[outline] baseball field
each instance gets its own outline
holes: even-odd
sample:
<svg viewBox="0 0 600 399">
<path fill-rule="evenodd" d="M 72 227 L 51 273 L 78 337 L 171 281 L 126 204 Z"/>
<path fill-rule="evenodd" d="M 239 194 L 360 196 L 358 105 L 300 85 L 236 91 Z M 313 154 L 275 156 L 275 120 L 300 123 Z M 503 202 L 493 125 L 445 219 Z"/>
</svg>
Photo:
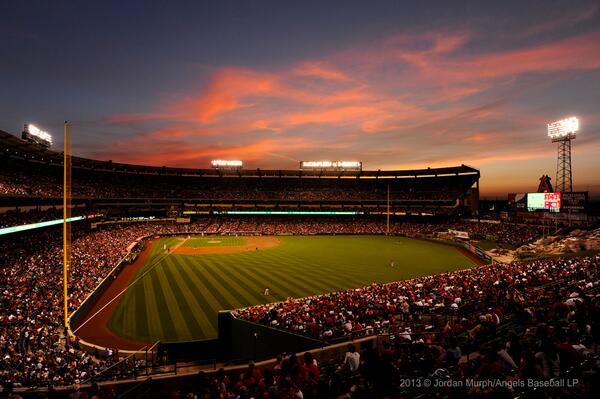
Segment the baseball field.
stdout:
<svg viewBox="0 0 600 399">
<path fill-rule="evenodd" d="M 477 262 L 454 247 L 410 238 L 378 236 L 302 236 L 250 237 L 189 236 L 156 239 L 142 256 L 142 263 L 126 283 L 129 287 L 119 299 L 107 322 L 108 329 L 117 336 L 137 342 L 182 341 L 214 338 L 217 334 L 217 314 L 219 310 L 240 308 L 252 305 L 285 300 L 289 297 L 301 297 L 368 285 L 374 282 L 381 283 L 450 271 L 473 266 Z"/>
</svg>

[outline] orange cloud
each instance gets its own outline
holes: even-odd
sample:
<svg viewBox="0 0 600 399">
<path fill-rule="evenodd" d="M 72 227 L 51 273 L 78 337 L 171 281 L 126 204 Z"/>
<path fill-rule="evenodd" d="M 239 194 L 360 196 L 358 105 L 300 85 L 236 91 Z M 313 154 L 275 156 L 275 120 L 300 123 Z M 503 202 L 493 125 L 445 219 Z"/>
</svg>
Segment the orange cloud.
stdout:
<svg viewBox="0 0 600 399">
<path fill-rule="evenodd" d="M 488 141 L 492 139 L 490 136 L 483 133 L 479 133 L 467 137 L 465 140 L 469 141 L 480 142 Z"/>
<path fill-rule="evenodd" d="M 329 124 L 348 123 L 350 122 L 378 112 L 377 108 L 369 106 L 353 106 L 349 107 L 341 107 L 323 111 L 319 111 L 304 113 L 298 113 L 288 116 L 286 122 L 291 125 L 298 125 L 312 123 L 324 123 Z"/>
<path fill-rule="evenodd" d="M 263 139 L 250 143 L 236 145 L 212 144 L 195 144 L 177 139 L 173 139 L 172 136 L 165 135 L 166 129 L 134 137 L 128 140 L 119 141 L 95 150 L 91 152 L 95 158 L 104 159 L 110 159 L 114 161 L 147 165 L 162 165 L 178 167 L 208 167 L 209 160 L 219 158 L 241 159 L 245 161 L 251 161 L 270 156 L 277 156 L 282 149 L 295 150 L 313 148 L 314 144 L 301 137 L 294 137 Z M 180 136 L 189 136 L 189 132 L 184 129 Z"/>
<path fill-rule="evenodd" d="M 544 110 L 524 112 L 513 104 L 527 94 L 531 87 L 517 80 L 523 75 L 552 76 L 548 87 L 562 79 L 564 71 L 600 70 L 600 30 L 560 40 L 500 51 L 476 52 L 464 50 L 478 35 L 474 32 L 413 34 L 393 36 L 378 43 L 354 47 L 316 60 L 301 60 L 287 67 L 265 71 L 250 68 L 224 67 L 209 76 L 204 87 L 184 100 L 158 107 L 157 113 L 115 115 L 106 120 L 111 123 L 149 125 L 159 121 L 163 127 L 144 130 L 132 140 L 113 143 L 98 152 L 110 158 L 131 162 L 180 166 L 196 165 L 215 157 L 230 157 L 259 162 L 270 162 L 273 157 L 290 162 L 307 155 L 312 158 L 363 156 L 371 168 L 391 163 L 394 168 L 436 166 L 462 163 L 488 166 L 512 160 L 553 158 L 554 152 L 544 136 L 545 123 L 555 118 Z M 592 115 L 585 122 L 598 125 L 600 121 Z M 390 159 L 402 159 L 401 163 L 392 163 Z"/>
<path fill-rule="evenodd" d="M 272 91 L 277 82 L 277 77 L 273 75 L 246 69 L 234 68 L 225 68 L 220 70 L 214 75 L 201 96 L 197 98 L 186 100 L 171 107 L 173 112 L 184 117 L 192 116 L 190 117 L 204 123 L 213 122 L 220 116 L 225 113 L 250 105 L 241 103 L 242 98 L 267 94 Z"/>
<path fill-rule="evenodd" d="M 306 62 L 297 67 L 293 69 L 293 73 L 299 76 L 305 76 L 314 77 L 326 80 L 341 81 L 348 81 L 352 80 L 349 76 L 340 69 L 336 68 L 329 64 L 324 62 Z"/>
<path fill-rule="evenodd" d="M 436 82 L 449 82 L 454 85 L 468 83 L 473 87 L 473 83 L 482 80 L 513 76 L 531 72 L 551 72 L 556 71 L 596 69 L 600 67 L 600 54 L 597 50 L 600 39 L 600 32 L 594 32 L 552 43 L 523 49 L 506 51 L 474 56 L 451 58 L 440 57 L 438 53 L 423 52 L 406 55 L 401 57 L 417 67 L 420 79 Z"/>
</svg>

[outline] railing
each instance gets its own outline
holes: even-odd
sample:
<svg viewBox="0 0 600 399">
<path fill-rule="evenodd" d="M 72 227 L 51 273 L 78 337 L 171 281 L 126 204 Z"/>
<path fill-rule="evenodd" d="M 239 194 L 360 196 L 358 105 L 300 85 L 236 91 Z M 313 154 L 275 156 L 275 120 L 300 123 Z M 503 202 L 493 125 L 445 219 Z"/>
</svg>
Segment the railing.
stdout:
<svg viewBox="0 0 600 399">
<path fill-rule="evenodd" d="M 145 345 L 137 351 L 102 370 L 98 373 L 94 375 L 83 381 L 84 384 L 88 383 L 95 380 L 110 379 L 112 378 L 99 378 L 103 375 L 111 370 L 114 370 L 121 365 L 125 365 L 125 376 L 132 376 L 134 379 L 137 378 L 137 373 L 136 354 L 143 351 L 147 349 Z M 129 360 L 132 360 L 131 370 L 126 367 Z M 123 377 L 123 369 L 118 373 L 119 377 Z"/>
</svg>

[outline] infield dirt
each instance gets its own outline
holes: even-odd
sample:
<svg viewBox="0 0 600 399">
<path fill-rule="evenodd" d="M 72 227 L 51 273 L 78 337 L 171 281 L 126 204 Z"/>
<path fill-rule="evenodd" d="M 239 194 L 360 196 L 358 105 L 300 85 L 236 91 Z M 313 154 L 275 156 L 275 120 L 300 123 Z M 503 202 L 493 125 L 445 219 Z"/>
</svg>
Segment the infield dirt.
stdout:
<svg viewBox="0 0 600 399">
<path fill-rule="evenodd" d="M 247 241 L 245 245 L 231 246 L 211 246 L 195 247 L 182 245 L 175 248 L 174 247 L 171 253 L 181 255 L 195 255 L 216 254 L 233 253 L 238 252 L 253 251 L 270 248 L 280 245 L 280 241 L 278 238 L 271 236 L 249 236 L 243 238 Z"/>
</svg>

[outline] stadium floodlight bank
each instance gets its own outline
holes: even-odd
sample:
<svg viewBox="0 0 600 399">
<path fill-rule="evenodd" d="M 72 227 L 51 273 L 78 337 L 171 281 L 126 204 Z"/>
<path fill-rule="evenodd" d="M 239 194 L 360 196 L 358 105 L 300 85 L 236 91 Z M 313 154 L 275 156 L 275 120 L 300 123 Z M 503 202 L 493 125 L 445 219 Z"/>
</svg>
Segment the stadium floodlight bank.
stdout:
<svg viewBox="0 0 600 399">
<path fill-rule="evenodd" d="M 33 143 L 41 145 L 46 148 L 50 148 L 52 145 L 52 136 L 45 131 L 41 130 L 35 126 L 31 124 L 24 124 L 24 128 L 22 134 L 22 139 L 27 141 Z"/>
<path fill-rule="evenodd" d="M 548 124 L 548 135 L 553 143 L 557 143 L 557 173 L 555 183 L 556 190 L 560 192 L 573 192 L 573 180 L 571 164 L 571 141 L 576 138 L 576 134 L 579 130 L 579 120 L 575 116 L 564 119 Z"/>
<path fill-rule="evenodd" d="M 243 162 L 240 160 L 212 160 L 211 163 L 212 168 L 219 169 L 241 169 L 243 166 Z"/>
<path fill-rule="evenodd" d="M 362 171 L 362 162 L 354 161 L 300 161 L 300 169 L 335 170 L 347 170 Z"/>
<path fill-rule="evenodd" d="M 579 130 L 579 121 L 577 117 L 570 117 L 565 119 L 554 122 L 547 125 L 548 132 L 548 136 L 554 141 L 558 141 L 568 139 L 572 139 L 576 137 L 576 134 Z"/>
</svg>

